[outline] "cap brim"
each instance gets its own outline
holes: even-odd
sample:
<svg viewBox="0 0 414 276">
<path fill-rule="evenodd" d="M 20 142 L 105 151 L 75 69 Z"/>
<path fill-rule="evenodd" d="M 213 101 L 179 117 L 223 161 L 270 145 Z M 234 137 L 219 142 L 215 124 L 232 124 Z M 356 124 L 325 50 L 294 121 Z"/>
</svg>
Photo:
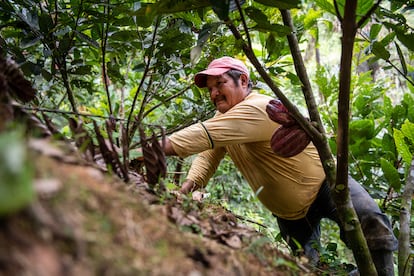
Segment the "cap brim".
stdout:
<svg viewBox="0 0 414 276">
<path fill-rule="evenodd" d="M 203 88 L 207 86 L 206 84 L 207 76 L 216 76 L 221 75 L 230 70 L 230 68 L 210 68 L 212 69 L 207 69 L 196 74 L 194 80 L 195 84 L 200 88 Z"/>
</svg>

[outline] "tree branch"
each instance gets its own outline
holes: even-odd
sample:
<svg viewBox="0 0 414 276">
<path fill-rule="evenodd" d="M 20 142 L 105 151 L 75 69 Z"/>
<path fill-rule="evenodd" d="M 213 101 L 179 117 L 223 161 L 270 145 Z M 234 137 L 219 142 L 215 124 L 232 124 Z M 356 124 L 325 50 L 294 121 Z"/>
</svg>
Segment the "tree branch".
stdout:
<svg viewBox="0 0 414 276">
<path fill-rule="evenodd" d="M 343 18 L 340 13 L 337 1 L 335 0 L 334 1 L 335 12 L 338 19 L 341 23 L 343 22 Z"/>
<path fill-rule="evenodd" d="M 367 243 L 363 234 L 360 223 L 354 209 L 350 198 L 348 184 L 348 160 L 349 120 L 349 106 L 353 49 L 357 29 L 356 18 L 357 1 L 353 0 L 349 0 L 345 1 L 344 17 L 341 24 L 342 30 L 342 44 L 340 70 L 339 92 L 338 103 L 338 122 L 337 145 L 337 171 L 335 187 L 332 192 L 337 207 L 339 216 L 344 228 L 347 239 L 348 239 L 361 275 L 376 275 L 376 270 L 369 252 Z"/>
<path fill-rule="evenodd" d="M 126 131 L 128 141 L 126 141 L 129 146 L 131 139 L 131 138 L 135 130 L 131 132 L 129 129 L 129 127 L 134 109 L 135 109 L 135 105 L 140 91 L 144 83 L 150 67 L 152 56 L 154 50 L 155 40 L 157 32 L 160 22 L 160 17 L 158 17 L 156 21 L 155 28 L 154 28 L 152 40 L 149 54 L 146 63 L 145 69 L 139 85 L 135 93 L 134 97 L 129 114 L 127 122 Z M 143 101 L 143 104 L 145 104 L 145 101 Z M 132 128 L 136 130 L 136 127 Z"/>
<path fill-rule="evenodd" d="M 242 21 L 243 27 L 243 28 L 245 32 L 248 44 L 249 47 L 252 48 L 252 45 L 250 36 L 248 28 L 244 16 L 239 0 L 235 0 L 237 7 Z"/>
<path fill-rule="evenodd" d="M 311 120 L 317 124 L 317 128 L 320 134 L 320 139 L 312 139 L 312 140 L 316 146 L 320 156 L 321 162 L 325 165 L 323 165 L 327 179 L 330 185 L 335 184 L 336 172 L 333 164 L 335 163 L 329 146 L 326 139 L 326 134 L 319 113 L 305 66 L 299 47 L 295 29 L 289 10 L 280 9 L 282 16 L 284 25 L 291 29 L 291 33 L 287 35 L 288 42 L 294 63 L 295 69 L 298 76 L 302 83 L 301 88 L 305 98 Z"/>
<path fill-rule="evenodd" d="M 102 76 L 105 89 L 108 103 L 109 110 L 109 114 L 113 116 L 112 106 L 110 97 L 108 80 L 106 64 L 106 48 L 108 36 L 109 26 L 110 4 L 110 0 L 107 0 L 107 5 L 104 6 L 104 14 L 106 15 L 106 19 L 107 23 L 103 22 L 104 27 L 102 31 L 102 40 L 101 44 L 102 58 Z"/>
</svg>

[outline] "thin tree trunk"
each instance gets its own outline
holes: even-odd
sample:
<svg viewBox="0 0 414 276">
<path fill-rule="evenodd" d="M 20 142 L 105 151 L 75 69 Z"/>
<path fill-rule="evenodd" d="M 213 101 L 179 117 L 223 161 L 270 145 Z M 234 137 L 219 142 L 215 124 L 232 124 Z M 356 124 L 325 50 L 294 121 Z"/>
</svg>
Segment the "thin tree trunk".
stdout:
<svg viewBox="0 0 414 276">
<path fill-rule="evenodd" d="M 338 103 L 338 122 L 337 145 L 337 175 L 335 186 L 332 193 L 337 207 L 339 216 L 348 239 L 361 275 L 376 275 L 376 270 L 374 265 L 364 236 L 358 219 L 350 199 L 348 183 L 348 164 L 349 112 L 350 90 L 353 49 L 356 33 L 358 26 L 356 20 L 357 0 L 347 0 L 345 6 L 344 17 L 342 21 L 342 49 L 340 69 L 339 94 Z"/>
<path fill-rule="evenodd" d="M 406 181 L 404 191 L 402 197 L 400 219 L 399 247 L 398 256 L 398 271 L 400 276 L 406 276 L 411 275 L 412 266 L 412 262 L 410 260 L 411 251 L 410 244 L 410 222 L 411 214 L 412 198 L 414 191 L 414 155 L 413 157 Z"/>
<path fill-rule="evenodd" d="M 331 186 L 335 183 L 336 173 L 334 164 L 335 164 L 330 148 L 327 141 L 324 127 L 320 117 L 315 99 L 304 62 L 300 50 L 297 38 L 295 34 L 295 28 L 289 10 L 280 9 L 284 24 L 291 29 L 291 33 L 287 37 L 296 72 L 303 86 L 301 86 L 308 110 L 311 121 L 315 123 L 319 132 L 323 135 L 318 137 L 322 139 L 312 139 L 319 153 L 321 161 L 323 165 L 327 179 Z"/>
<path fill-rule="evenodd" d="M 356 27 L 354 15 L 353 18 L 345 18 L 348 30 L 344 31 L 342 45 L 343 45 L 340 80 L 342 84 L 338 103 L 339 117 L 338 125 L 339 129 L 338 134 L 338 159 L 343 156 L 337 171 L 333 168 L 328 166 L 324 166 L 328 181 L 330 184 L 334 198 L 338 208 L 339 215 L 346 229 L 351 229 L 347 234 L 348 238 L 354 245 L 352 247 L 358 266 L 371 266 L 375 269 L 371 260 L 370 253 L 357 216 L 350 199 L 348 185 L 348 131 L 350 80 L 353 44 L 356 32 Z M 302 83 L 302 88 L 308 107 L 309 112 L 312 120 L 318 123 L 318 128 L 321 133 L 325 134 L 318 111 L 301 53 L 298 44 L 293 23 L 290 14 L 289 10 L 281 10 L 284 24 L 293 30 L 288 36 L 288 40 L 295 66 L 296 72 Z M 323 141 L 314 141 L 320 153 L 323 163 L 332 162 L 330 150 L 325 140 Z M 371 271 L 360 268 L 360 271 Z"/>
</svg>

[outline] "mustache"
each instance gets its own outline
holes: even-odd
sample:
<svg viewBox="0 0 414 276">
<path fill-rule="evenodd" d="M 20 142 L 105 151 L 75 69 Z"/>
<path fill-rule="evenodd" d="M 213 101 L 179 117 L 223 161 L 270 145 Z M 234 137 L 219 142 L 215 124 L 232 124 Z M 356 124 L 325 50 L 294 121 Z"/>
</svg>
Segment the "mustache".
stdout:
<svg viewBox="0 0 414 276">
<path fill-rule="evenodd" d="M 216 106 L 218 101 L 226 100 L 226 97 L 221 95 L 219 96 L 217 96 L 214 100 L 214 105 Z"/>
</svg>

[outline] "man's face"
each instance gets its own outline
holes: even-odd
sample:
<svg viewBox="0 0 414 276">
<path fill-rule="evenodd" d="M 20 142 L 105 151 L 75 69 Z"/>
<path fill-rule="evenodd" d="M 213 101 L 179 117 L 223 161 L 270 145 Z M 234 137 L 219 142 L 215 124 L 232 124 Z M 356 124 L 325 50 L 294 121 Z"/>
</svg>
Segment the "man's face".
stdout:
<svg viewBox="0 0 414 276">
<path fill-rule="evenodd" d="M 218 76 L 207 76 L 206 82 L 208 90 L 210 94 L 210 98 L 213 103 L 218 111 L 222 113 L 226 112 L 234 106 L 242 101 L 246 95 L 246 87 L 245 82 L 241 80 L 246 78 L 245 74 L 239 77 L 237 84 L 236 84 L 231 77 L 225 74 Z"/>
</svg>

